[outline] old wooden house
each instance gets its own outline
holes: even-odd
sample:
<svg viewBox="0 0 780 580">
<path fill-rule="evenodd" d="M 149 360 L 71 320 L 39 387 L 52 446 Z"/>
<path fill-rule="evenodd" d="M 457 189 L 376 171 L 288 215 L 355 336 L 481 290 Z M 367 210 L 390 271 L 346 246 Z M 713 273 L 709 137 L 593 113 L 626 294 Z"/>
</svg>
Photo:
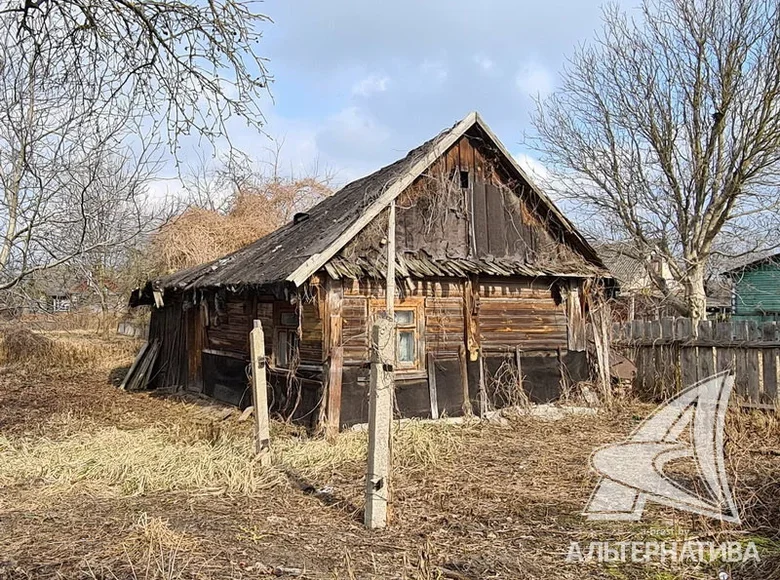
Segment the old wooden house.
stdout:
<svg viewBox="0 0 780 580">
<path fill-rule="evenodd" d="M 158 386 L 177 386 L 241 405 L 251 404 L 247 376 L 249 333 L 255 319 L 261 320 L 265 333 L 271 409 L 310 425 L 343 426 L 367 421 L 370 325 L 384 311 L 388 206 L 396 201 L 396 282 L 395 319 L 397 324 L 396 411 L 406 417 L 454 416 L 513 403 L 527 396 L 533 401 L 553 401 L 569 385 L 589 375 L 585 330 L 590 295 L 609 274 L 586 240 L 518 165 L 477 113 L 473 113 L 389 166 L 352 183 L 275 232 L 226 257 L 152 282 L 135 296 L 135 303 L 153 304 L 149 341 L 160 341 L 153 382 Z"/>
</svg>

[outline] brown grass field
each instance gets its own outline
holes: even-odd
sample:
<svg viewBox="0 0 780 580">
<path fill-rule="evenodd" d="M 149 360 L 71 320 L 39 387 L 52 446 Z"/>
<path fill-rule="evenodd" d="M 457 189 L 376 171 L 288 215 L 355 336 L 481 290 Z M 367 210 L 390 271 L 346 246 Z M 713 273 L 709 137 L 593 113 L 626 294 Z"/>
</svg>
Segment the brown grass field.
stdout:
<svg viewBox="0 0 780 580">
<path fill-rule="evenodd" d="M 729 470 L 743 519 L 738 529 L 682 512 L 649 505 L 639 523 L 591 523 L 580 515 L 598 478 L 588 468 L 588 457 L 597 446 L 622 440 L 653 407 L 625 401 L 594 416 L 574 415 L 556 421 L 519 415 L 502 424 L 476 422 L 458 425 L 415 422 L 395 430 L 392 523 L 386 531 L 368 532 L 361 525 L 366 434 L 345 432 L 333 444 L 308 436 L 292 425 L 273 424 L 274 465 L 264 469 L 253 461 L 251 422 L 241 423 L 210 402 L 144 393 L 125 393 L 115 388 L 138 345 L 130 340 L 101 340 L 87 334 L 7 337 L 0 347 L 0 558 L 0 578 L 187 579 L 191 578 L 424 579 L 640 579 L 645 580 L 716 579 L 720 570 L 728 570 L 734 579 L 780 579 L 780 428 L 776 414 L 732 412 L 726 429 Z M 762 562 L 735 565 L 712 562 L 701 564 L 565 563 L 571 541 L 644 541 L 657 539 L 755 542 Z"/>
</svg>

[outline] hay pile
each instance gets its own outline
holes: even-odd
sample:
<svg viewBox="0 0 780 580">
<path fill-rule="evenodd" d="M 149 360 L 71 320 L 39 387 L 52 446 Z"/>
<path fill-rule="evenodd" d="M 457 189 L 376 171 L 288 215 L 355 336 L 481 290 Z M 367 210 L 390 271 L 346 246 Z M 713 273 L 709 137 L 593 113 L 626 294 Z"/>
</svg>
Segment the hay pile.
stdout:
<svg viewBox="0 0 780 580">
<path fill-rule="evenodd" d="M 154 267 L 157 271 L 168 273 L 208 262 L 240 249 L 275 230 L 290 220 L 295 212 L 305 210 L 333 193 L 327 183 L 311 177 L 298 179 L 294 178 L 278 178 L 269 180 L 237 192 L 227 210 L 223 212 L 196 207 L 189 208 L 163 227 L 152 240 L 152 255 L 156 257 Z"/>
</svg>

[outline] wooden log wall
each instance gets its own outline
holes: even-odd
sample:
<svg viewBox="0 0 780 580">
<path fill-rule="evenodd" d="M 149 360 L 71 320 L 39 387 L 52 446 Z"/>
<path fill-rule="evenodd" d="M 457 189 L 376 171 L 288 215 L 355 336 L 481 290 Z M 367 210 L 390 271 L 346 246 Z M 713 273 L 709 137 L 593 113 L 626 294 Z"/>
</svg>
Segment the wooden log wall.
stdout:
<svg viewBox="0 0 780 580">
<path fill-rule="evenodd" d="M 526 350 L 549 350 L 566 349 L 568 345 L 567 321 L 563 302 L 556 303 L 550 283 L 537 280 L 530 280 L 519 282 L 483 282 L 479 284 L 479 327 L 483 352 L 513 352 L 516 347 Z"/>
<path fill-rule="evenodd" d="M 210 349 L 240 353 L 248 355 L 249 351 L 249 333 L 252 327 L 252 316 L 251 301 L 244 296 L 226 292 L 224 299 L 216 299 L 221 301 L 219 306 L 215 305 L 215 301 L 209 301 L 209 323 L 207 331 L 207 344 Z"/>
<path fill-rule="evenodd" d="M 582 347 L 584 326 L 578 292 L 570 301 L 567 291 L 569 284 L 560 281 L 524 278 L 483 280 L 473 279 L 433 279 L 402 286 L 403 297 L 396 304 L 414 306 L 423 319 L 419 368 L 396 374 L 396 407 L 404 417 L 457 416 L 469 411 L 476 413 L 492 408 L 517 403 L 526 398 L 536 403 L 556 400 L 564 387 L 588 377 L 587 355 Z M 341 309 L 343 361 L 344 367 L 339 425 L 347 425 L 365 421 L 367 416 L 366 397 L 367 388 L 368 332 L 372 311 L 384 308 L 384 286 L 380 281 L 341 282 L 330 285 L 338 288 Z M 569 330 L 569 320 L 577 326 Z M 574 281 L 570 287 L 579 288 Z"/>
<path fill-rule="evenodd" d="M 484 353 L 513 352 L 519 346 L 523 351 L 568 349 L 569 337 L 567 322 L 566 304 L 563 299 L 556 300 L 552 281 L 533 279 L 517 279 L 510 281 L 484 281 L 477 284 L 474 298 L 480 345 Z M 427 351 L 442 356 L 457 358 L 459 347 L 464 341 L 467 312 L 464 307 L 464 287 L 462 279 L 418 282 L 412 290 L 406 289 L 408 297 L 425 297 L 425 342 Z M 371 301 L 384 299 L 384 286 L 379 283 L 372 284 L 344 282 L 344 294 L 342 306 L 344 359 L 346 363 L 362 363 L 368 360 L 368 344 L 369 306 Z"/>
<path fill-rule="evenodd" d="M 613 326 L 613 348 L 632 359 L 638 368 L 634 386 L 640 394 L 654 399 L 667 397 L 716 373 L 726 370 L 735 371 L 735 392 L 745 403 L 761 406 L 780 404 L 780 322 L 732 321 L 721 322 L 699 321 L 696 334 L 689 318 L 664 318 L 656 321 L 637 321 Z"/>
<path fill-rule="evenodd" d="M 323 341 L 324 337 L 323 328 L 323 322 L 321 318 L 321 312 L 316 301 L 312 299 L 303 302 L 302 306 L 301 331 L 300 344 L 299 342 L 300 359 L 302 362 L 323 363 Z"/>
</svg>

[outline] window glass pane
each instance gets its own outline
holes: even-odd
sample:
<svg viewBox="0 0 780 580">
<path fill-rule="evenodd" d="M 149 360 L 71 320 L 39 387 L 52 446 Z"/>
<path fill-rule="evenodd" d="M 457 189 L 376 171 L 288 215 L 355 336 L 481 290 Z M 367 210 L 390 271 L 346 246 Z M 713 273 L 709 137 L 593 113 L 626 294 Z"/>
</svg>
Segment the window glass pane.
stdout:
<svg viewBox="0 0 780 580">
<path fill-rule="evenodd" d="M 405 326 L 414 324 L 414 310 L 395 310 L 395 320 L 398 325 L 403 325 Z"/>
<path fill-rule="evenodd" d="M 399 362 L 410 363 L 415 363 L 415 339 L 413 331 L 398 331 L 398 339 L 397 356 Z"/>
<path fill-rule="evenodd" d="M 288 366 L 288 333 L 285 331 L 280 331 L 278 335 L 278 346 L 277 362 L 279 366 L 284 367 Z"/>
<path fill-rule="evenodd" d="M 296 312 L 282 312 L 280 315 L 280 324 L 283 326 L 294 327 L 298 327 L 298 318 Z"/>
</svg>

